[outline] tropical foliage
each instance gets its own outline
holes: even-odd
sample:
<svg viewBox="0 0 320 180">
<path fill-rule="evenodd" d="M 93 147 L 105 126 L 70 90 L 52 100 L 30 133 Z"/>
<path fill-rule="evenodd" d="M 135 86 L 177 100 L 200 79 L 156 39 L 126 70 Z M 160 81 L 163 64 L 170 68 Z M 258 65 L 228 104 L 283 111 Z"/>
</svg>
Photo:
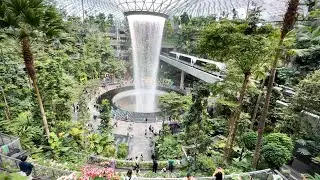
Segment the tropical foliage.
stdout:
<svg viewBox="0 0 320 180">
<path fill-rule="evenodd" d="M 191 97 L 189 96 L 185 96 L 178 94 L 175 92 L 170 92 L 159 97 L 159 106 L 166 114 L 167 115 L 172 116 L 172 119 L 174 119 L 178 118 L 180 114 L 182 114 L 187 111 L 190 106 L 191 102 Z"/>
<path fill-rule="evenodd" d="M 0 87 L 1 92 L 0 109 L 0 131 L 9 134 L 20 137 L 21 145 L 32 154 L 33 161 L 37 163 L 47 165 L 53 158 L 55 163 L 64 163 L 63 168 L 77 170 L 85 163 L 85 154 L 96 154 L 114 157 L 116 151 L 113 142 L 113 136 L 109 134 L 96 134 L 89 131 L 87 125 L 92 115 L 88 113 L 88 104 L 96 94 L 102 78 L 107 74 L 113 74 L 117 78 L 123 77 L 126 70 L 125 62 L 115 56 L 106 33 L 109 27 L 104 18 L 99 15 L 95 17 L 88 17 L 83 23 L 79 17 L 65 17 L 53 7 L 41 1 L 18 0 L 0 1 L 1 7 L 0 20 L 1 24 L 0 63 Z M 32 53 L 32 63 L 25 65 L 22 61 L 24 57 L 20 46 L 22 38 L 29 38 L 27 51 Z M 50 130 L 49 139 L 44 136 L 43 113 L 44 113 Z M 105 121 L 110 122 L 110 109 L 109 104 L 104 104 L 104 109 L 109 110 L 104 113 Z M 36 87 L 41 94 L 41 101 L 44 111 L 39 108 L 39 100 Z M 6 23 L 9 19 L 11 23 L 18 22 L 18 24 L 12 24 Z M 23 16 L 23 11 L 29 16 Z M 37 72 L 30 75 L 30 72 Z M 110 129 L 105 130 L 110 133 Z M 18 8 L 22 8 L 21 12 Z"/>
</svg>

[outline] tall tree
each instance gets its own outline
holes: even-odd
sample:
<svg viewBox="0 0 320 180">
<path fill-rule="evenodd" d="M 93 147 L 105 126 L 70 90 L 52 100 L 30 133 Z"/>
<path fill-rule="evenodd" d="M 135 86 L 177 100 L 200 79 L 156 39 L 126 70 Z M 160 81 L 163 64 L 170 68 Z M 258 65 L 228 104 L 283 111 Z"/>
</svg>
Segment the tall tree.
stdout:
<svg viewBox="0 0 320 180">
<path fill-rule="evenodd" d="M 114 24 L 114 18 L 113 14 L 109 14 L 107 18 L 107 21 L 108 25 L 113 26 Z"/>
<path fill-rule="evenodd" d="M 271 94 L 275 77 L 277 65 L 278 65 L 278 60 L 281 54 L 282 50 L 282 46 L 285 38 L 287 34 L 293 27 L 297 19 L 299 0 L 290 0 L 289 3 L 284 19 L 281 31 L 280 39 L 278 43 L 278 45 L 275 56 L 272 66 L 268 84 L 266 96 L 261 118 L 258 125 L 258 138 L 255 150 L 255 152 L 252 164 L 253 168 L 257 168 L 258 162 L 260 155 L 260 151 L 262 143 L 262 139 L 265 126 L 265 123 L 268 112 L 270 101 Z"/>
<path fill-rule="evenodd" d="M 238 67 L 243 75 L 243 80 L 242 85 L 237 96 L 237 105 L 234 109 L 229 121 L 229 133 L 225 150 L 225 160 L 229 160 L 232 152 L 232 149 L 236 134 L 238 120 L 240 116 L 244 99 L 246 95 L 247 90 L 251 75 L 263 64 L 267 62 L 269 47 L 271 50 L 271 45 L 267 38 L 260 34 L 259 30 L 250 30 L 251 34 L 245 34 L 248 32 L 248 28 L 252 28 L 247 23 L 239 24 L 225 22 L 220 23 L 215 23 L 203 32 L 202 38 L 200 42 L 200 50 L 211 58 L 218 59 L 231 62 L 234 66 Z"/>
<path fill-rule="evenodd" d="M 42 101 L 37 82 L 37 78 L 34 63 L 34 57 L 32 52 L 31 43 L 31 38 L 35 36 L 39 36 L 44 35 L 48 37 L 52 37 L 58 34 L 62 27 L 63 22 L 62 19 L 55 8 L 51 6 L 46 5 L 43 0 L 9 0 L 5 1 L 0 1 L 0 28 L 4 29 L 5 33 L 17 36 L 21 45 L 22 52 L 25 65 L 28 75 L 31 79 L 40 109 L 41 114 L 45 131 L 48 139 L 50 136 L 49 128 L 45 112 Z"/>
<path fill-rule="evenodd" d="M 189 23 L 190 19 L 189 15 L 186 13 L 188 12 L 184 12 L 180 17 L 181 24 L 187 25 Z"/>
</svg>

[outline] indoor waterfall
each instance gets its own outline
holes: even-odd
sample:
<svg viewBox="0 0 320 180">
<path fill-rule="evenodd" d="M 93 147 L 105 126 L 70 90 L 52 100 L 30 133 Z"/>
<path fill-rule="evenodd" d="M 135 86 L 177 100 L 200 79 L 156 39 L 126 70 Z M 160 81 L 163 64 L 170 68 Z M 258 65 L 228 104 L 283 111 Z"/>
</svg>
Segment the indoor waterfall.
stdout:
<svg viewBox="0 0 320 180">
<path fill-rule="evenodd" d="M 165 18 L 159 16 L 147 15 L 129 15 L 128 18 L 130 30 L 132 47 L 132 51 L 134 67 L 134 84 L 136 93 L 136 112 L 151 112 L 155 111 L 156 105 L 156 94 L 157 78 L 159 62 L 159 58 L 161 47 L 162 37 L 165 20 Z"/>
</svg>

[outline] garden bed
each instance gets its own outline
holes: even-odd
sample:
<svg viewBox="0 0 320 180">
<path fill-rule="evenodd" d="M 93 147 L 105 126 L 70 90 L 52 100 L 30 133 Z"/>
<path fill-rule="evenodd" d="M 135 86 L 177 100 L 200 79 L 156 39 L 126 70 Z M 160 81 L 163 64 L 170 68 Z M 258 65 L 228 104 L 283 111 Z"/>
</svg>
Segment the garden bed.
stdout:
<svg viewBox="0 0 320 180">
<path fill-rule="evenodd" d="M 90 156 L 87 163 L 90 164 L 100 166 L 104 166 L 102 167 L 109 166 L 110 164 L 110 162 L 115 161 L 115 168 L 118 169 L 132 169 L 135 165 L 135 161 L 122 160 L 109 158 L 102 157 L 96 156 Z M 153 161 L 140 161 L 140 170 L 152 170 Z M 158 163 L 158 169 L 160 170 L 163 168 L 167 168 L 168 164 L 168 161 L 157 161 Z M 174 168 L 177 169 L 181 169 L 182 167 L 183 166 L 179 163 L 175 163 Z"/>
</svg>

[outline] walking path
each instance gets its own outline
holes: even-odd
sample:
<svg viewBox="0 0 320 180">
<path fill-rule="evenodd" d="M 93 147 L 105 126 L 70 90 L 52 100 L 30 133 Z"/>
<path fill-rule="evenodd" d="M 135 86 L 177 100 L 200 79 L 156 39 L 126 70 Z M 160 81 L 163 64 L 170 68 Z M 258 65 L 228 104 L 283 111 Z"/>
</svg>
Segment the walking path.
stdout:
<svg viewBox="0 0 320 180">
<path fill-rule="evenodd" d="M 131 137 L 132 135 L 132 138 L 129 145 L 130 149 L 128 157 L 133 159 L 137 156 L 140 157 L 141 153 L 143 156 L 145 161 L 146 160 L 151 160 L 151 151 L 153 151 L 153 143 L 151 143 L 152 140 L 154 136 L 153 135 L 149 130 L 149 128 L 150 124 L 153 128 L 154 127 L 155 132 L 157 132 L 161 129 L 162 125 L 162 122 L 146 123 L 135 123 L 123 121 L 118 121 L 118 127 L 115 127 L 113 131 L 114 134 L 118 134 L 127 135 L 128 132 Z M 128 128 L 130 124 L 132 124 L 133 128 L 129 130 L 128 129 Z M 145 130 L 147 130 L 147 136 L 145 136 Z M 113 123 L 116 121 L 112 119 Z"/>
<path fill-rule="evenodd" d="M 113 134 L 126 135 L 132 136 L 129 145 L 129 153 L 128 158 L 132 158 L 134 159 L 137 155 L 140 159 L 141 153 L 145 160 L 151 160 L 151 154 L 154 148 L 152 141 L 154 139 L 154 135 L 149 131 L 150 124 L 154 129 L 155 132 L 159 132 L 162 126 L 162 120 L 159 119 L 159 122 L 147 123 L 136 123 L 119 120 L 117 122 L 118 126 L 113 128 Z M 97 133 L 101 120 L 100 118 L 93 119 L 94 115 L 99 116 L 99 112 L 94 106 L 96 103 L 96 99 L 101 95 L 108 91 L 108 90 L 116 88 L 117 84 L 115 85 L 109 85 L 105 88 L 99 87 L 98 92 L 95 97 L 91 97 L 90 101 L 88 102 L 88 106 L 90 115 L 90 119 L 89 123 L 91 124 L 94 131 Z M 73 116 L 73 120 L 78 120 L 77 112 L 74 112 Z M 112 119 L 110 124 L 114 124 L 116 120 Z M 132 124 L 132 129 L 127 128 Z M 147 135 L 145 135 L 145 130 L 147 130 Z M 125 85 L 133 85 L 129 83 Z"/>
</svg>

